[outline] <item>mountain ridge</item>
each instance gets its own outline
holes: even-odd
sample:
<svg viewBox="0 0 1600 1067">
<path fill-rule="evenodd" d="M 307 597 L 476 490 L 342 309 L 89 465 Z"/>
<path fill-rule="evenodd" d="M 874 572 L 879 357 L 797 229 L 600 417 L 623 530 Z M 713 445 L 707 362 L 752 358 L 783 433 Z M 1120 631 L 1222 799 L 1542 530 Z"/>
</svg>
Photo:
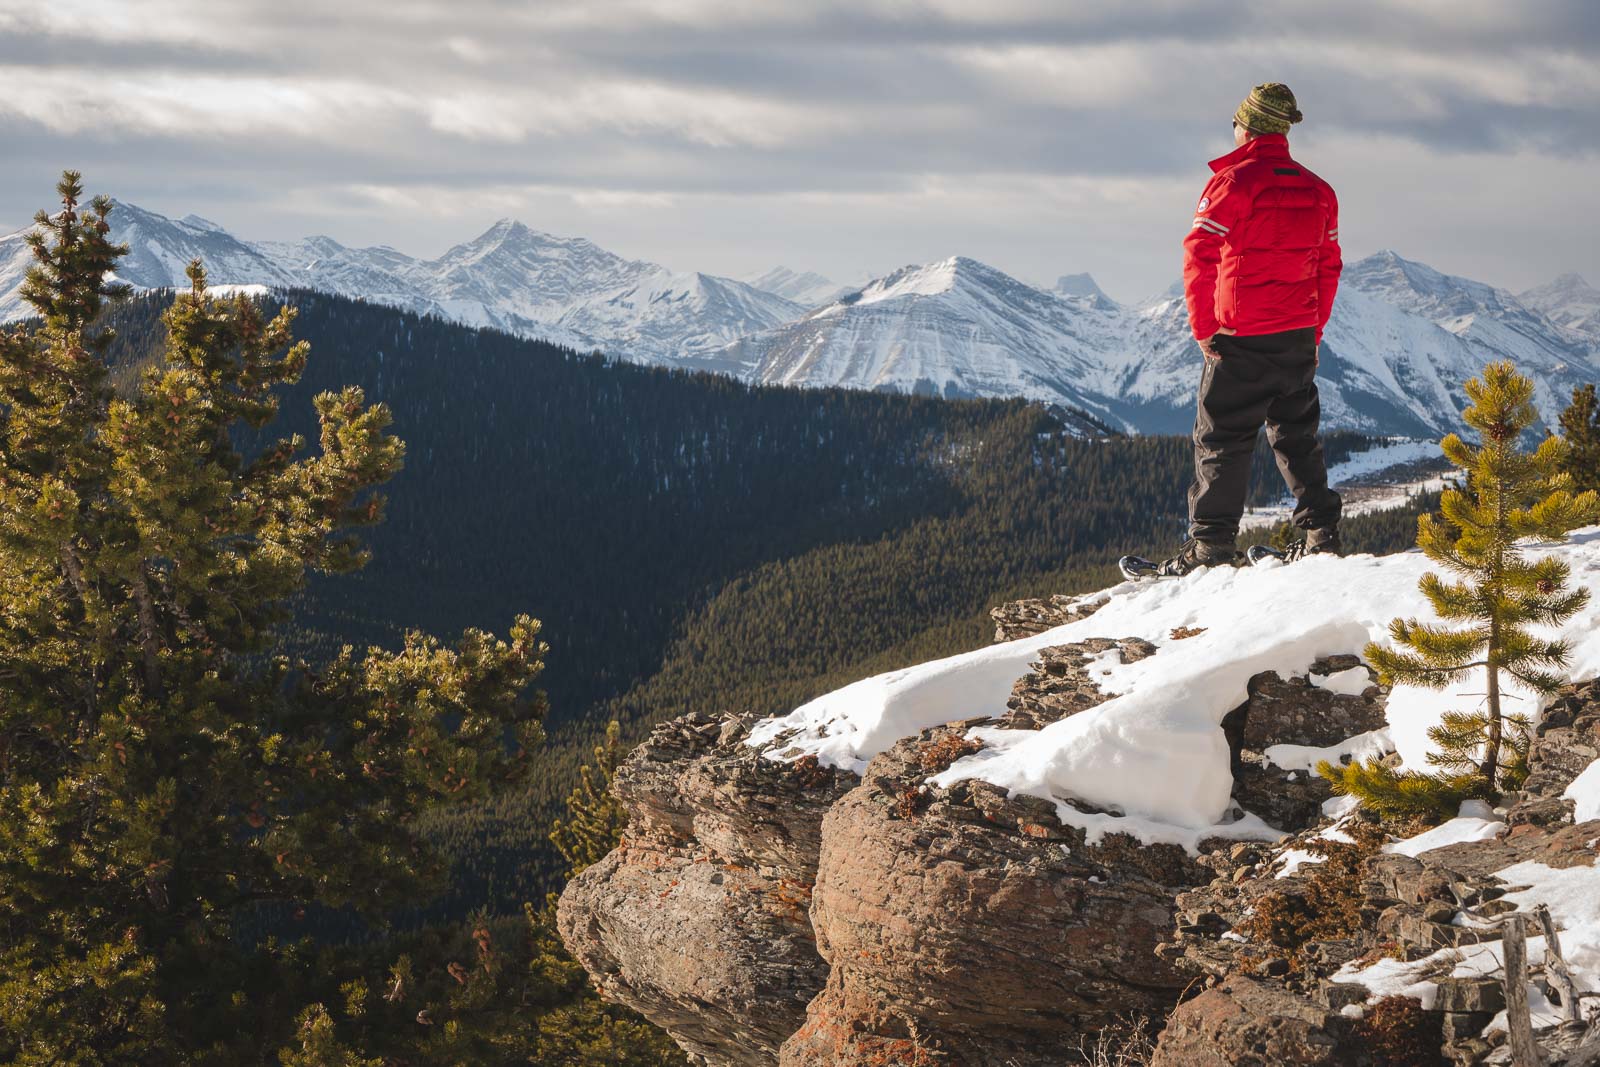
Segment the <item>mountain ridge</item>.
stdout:
<svg viewBox="0 0 1600 1067">
<path fill-rule="evenodd" d="M 1088 273 L 1061 275 L 1051 289 L 1024 282 L 984 262 L 960 255 L 895 270 L 857 286 L 839 286 L 822 275 L 779 266 L 743 281 L 621 256 L 586 238 L 551 235 L 508 216 L 431 260 L 415 258 L 386 245 L 352 248 L 322 234 L 291 241 L 243 241 L 215 222 L 192 215 L 175 220 L 120 201 L 112 217 L 114 237 L 131 245 L 118 276 L 141 289 L 181 285 L 188 260 L 202 257 L 213 283 L 314 289 L 635 361 L 732 375 L 745 381 L 806 387 L 837 386 L 954 397 L 1019 396 L 1079 409 L 1125 432 L 1187 432 L 1198 363 L 1179 286 L 1128 306 L 1109 298 Z M 1553 424 L 1572 387 L 1600 377 L 1600 293 L 1572 274 L 1517 296 L 1508 290 L 1443 272 L 1387 249 L 1348 264 L 1321 355 L 1325 423 L 1330 426 L 1393 434 L 1436 434 L 1454 423 L 1465 400 L 1459 387 L 1491 358 L 1511 357 L 1534 377 L 1545 425 Z M 30 260 L 20 231 L 0 239 L 0 322 L 25 314 L 16 289 Z"/>
</svg>

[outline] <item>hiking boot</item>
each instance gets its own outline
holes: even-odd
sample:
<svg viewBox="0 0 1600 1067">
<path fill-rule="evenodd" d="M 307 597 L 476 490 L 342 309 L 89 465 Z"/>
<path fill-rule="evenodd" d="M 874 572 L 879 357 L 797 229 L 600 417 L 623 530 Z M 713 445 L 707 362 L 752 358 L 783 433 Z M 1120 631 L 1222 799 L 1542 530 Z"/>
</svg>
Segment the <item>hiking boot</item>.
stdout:
<svg viewBox="0 0 1600 1067">
<path fill-rule="evenodd" d="M 1314 529 L 1307 532 L 1306 536 L 1290 544 L 1285 550 L 1283 559 L 1292 562 L 1312 554 L 1340 555 L 1342 551 L 1342 544 L 1336 529 Z"/>
<path fill-rule="evenodd" d="M 1200 567 L 1237 564 L 1240 555 L 1232 545 L 1225 546 L 1190 538 L 1185 541 L 1177 555 L 1160 563 L 1157 569 L 1159 575 L 1173 577 L 1182 576 Z"/>
</svg>

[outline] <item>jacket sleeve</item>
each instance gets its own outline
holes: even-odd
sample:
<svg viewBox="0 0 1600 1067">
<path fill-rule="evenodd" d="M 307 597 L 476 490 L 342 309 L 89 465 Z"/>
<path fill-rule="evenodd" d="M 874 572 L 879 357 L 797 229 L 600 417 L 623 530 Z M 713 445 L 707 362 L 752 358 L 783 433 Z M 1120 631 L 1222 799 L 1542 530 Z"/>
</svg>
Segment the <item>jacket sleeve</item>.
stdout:
<svg viewBox="0 0 1600 1067">
<path fill-rule="evenodd" d="M 1196 340 L 1204 340 L 1217 333 L 1219 325 L 1216 314 L 1216 289 L 1218 268 L 1229 233 L 1249 212 L 1249 199 L 1229 178 L 1218 175 L 1208 184 L 1200 201 L 1190 229 L 1184 240 L 1184 290 L 1191 328 Z"/>
<path fill-rule="evenodd" d="M 1339 242 L 1339 225 L 1337 200 L 1330 188 L 1328 192 L 1330 206 L 1325 230 L 1318 257 L 1318 275 L 1317 279 L 1319 319 L 1316 335 L 1316 343 L 1320 345 L 1324 329 L 1331 315 L 1342 267 L 1342 254 Z"/>
</svg>

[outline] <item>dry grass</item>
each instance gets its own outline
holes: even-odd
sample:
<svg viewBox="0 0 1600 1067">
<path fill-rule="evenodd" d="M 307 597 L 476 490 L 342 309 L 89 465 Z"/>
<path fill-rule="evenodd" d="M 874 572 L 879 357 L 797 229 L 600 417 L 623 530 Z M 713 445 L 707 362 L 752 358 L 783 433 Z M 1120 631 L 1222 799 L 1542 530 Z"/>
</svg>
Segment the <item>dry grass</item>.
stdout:
<svg viewBox="0 0 1600 1067">
<path fill-rule="evenodd" d="M 923 744 L 917 751 L 917 762 L 922 771 L 929 774 L 936 774 L 946 769 L 956 761 L 981 749 L 982 742 L 965 738 L 957 734 L 949 733 L 934 741 Z"/>
<path fill-rule="evenodd" d="M 1307 869 L 1310 873 L 1279 890 L 1268 891 L 1255 900 L 1252 914 L 1239 928 L 1252 942 L 1277 950 L 1276 955 L 1287 960 L 1293 973 L 1304 973 L 1303 950 L 1313 942 L 1348 937 L 1360 930 L 1365 861 L 1377 852 L 1388 836 L 1377 827 L 1354 820 L 1344 828 L 1354 840 L 1354 844 L 1325 839 L 1312 839 L 1305 847 L 1326 856 L 1322 863 Z"/>
<path fill-rule="evenodd" d="M 1147 1067 L 1156 1049 L 1150 1018 L 1141 1014 L 1132 1013 L 1119 1017 L 1091 1037 L 1080 1038 L 1075 1057 L 1063 1067 Z M 1019 1067 L 1016 1060 L 1010 1060 L 1005 1067 Z"/>
</svg>

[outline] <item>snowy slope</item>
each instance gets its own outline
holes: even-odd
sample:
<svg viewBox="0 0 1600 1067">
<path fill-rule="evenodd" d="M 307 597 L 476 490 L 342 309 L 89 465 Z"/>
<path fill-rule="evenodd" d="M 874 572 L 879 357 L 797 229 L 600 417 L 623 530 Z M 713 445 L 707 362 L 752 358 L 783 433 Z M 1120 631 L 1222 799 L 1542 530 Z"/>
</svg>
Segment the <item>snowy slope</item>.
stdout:
<svg viewBox="0 0 1600 1067">
<path fill-rule="evenodd" d="M 1157 646 L 1157 654 L 1128 664 L 1109 656 L 1096 671 L 1098 685 L 1113 696 L 1102 704 L 1036 731 L 977 728 L 968 733 L 985 746 L 936 778 L 940 785 L 971 777 L 1056 801 L 1060 818 L 1095 835 L 1114 830 L 1189 846 L 1217 832 L 1252 835 L 1263 831 L 1259 820 L 1231 818 L 1229 750 L 1220 725 L 1222 717 L 1245 701 L 1249 677 L 1266 670 L 1301 674 L 1319 656 L 1360 651 L 1368 641 L 1388 642 L 1388 624 L 1395 615 L 1434 618 L 1416 583 L 1433 565 L 1418 552 L 1381 557 L 1309 558 L 1291 565 L 1204 569 L 1184 578 L 1117 585 L 1103 594 L 1105 605 L 1085 619 L 1022 639 L 864 679 L 758 725 L 747 742 L 784 761 L 810 753 L 827 765 L 861 771 L 870 758 L 904 736 L 954 720 L 1004 713 L 1011 687 L 1043 647 L 1098 637 L 1140 636 Z M 1474 686 L 1465 683 L 1442 692 L 1397 685 L 1388 699 L 1389 734 L 1407 766 L 1426 768 L 1427 728 Z M 1567 673 L 1576 681 L 1600 676 L 1600 602 L 1600 596 L 1561 629 L 1573 647 Z M 1529 552 L 1559 556 L 1570 565 L 1574 584 L 1600 590 L 1600 526 L 1578 533 L 1569 545 Z M 1510 708 L 1536 715 L 1543 701 L 1511 683 Z M 1087 815 L 1060 798 L 1080 800 L 1112 814 Z M 1185 640 L 1171 637 L 1179 626 L 1201 631 Z"/>
<path fill-rule="evenodd" d="M 759 382 L 895 390 L 953 396 L 1021 396 L 1080 408 L 1116 427 L 1141 432 L 1185 433 L 1192 427 L 1194 393 L 1202 366 L 1189 330 L 1180 287 L 1127 307 L 1107 298 L 1088 274 L 1064 274 L 1051 289 L 1033 286 L 965 256 L 909 267 L 858 286 L 840 287 L 822 276 L 778 267 L 746 282 L 628 259 L 580 238 L 560 238 L 507 218 L 433 260 L 419 260 L 387 247 L 349 248 L 320 235 L 293 242 L 244 242 L 202 218 L 174 220 L 122 203 L 113 215 L 113 235 L 132 247 L 120 275 L 138 287 L 182 285 L 184 266 L 198 255 L 215 283 L 308 287 L 640 361 L 712 370 Z M 1457 427 L 1462 386 L 1488 359 L 1510 356 L 1535 380 L 1544 421 L 1552 424 L 1575 386 L 1600 377 L 1600 340 L 1580 330 L 1599 313 L 1600 296 L 1573 275 L 1519 297 L 1385 252 L 1348 265 L 1322 351 L 1321 386 L 1325 426 L 1426 437 Z M 20 231 L 0 239 L 0 322 L 26 314 L 15 291 L 30 260 Z"/>
<path fill-rule="evenodd" d="M 1120 422 L 1094 383 L 1103 376 L 1102 354 L 1114 345 L 1120 329 L 1119 312 L 1099 305 L 1095 300 L 1065 298 L 1033 288 L 985 264 L 962 256 L 931 264 L 906 267 L 780 328 L 742 338 L 719 353 L 717 368 L 762 383 L 845 386 L 951 396 L 1020 396 L 1062 402 Z"/>
<path fill-rule="evenodd" d="M 762 273 L 747 277 L 743 280 L 755 288 L 781 297 L 807 309 L 827 305 L 860 287 L 836 282 L 815 272 L 797 272 L 785 266 L 778 266 Z"/>
<path fill-rule="evenodd" d="M 192 217 L 175 220 L 120 202 L 112 215 L 112 237 L 131 246 L 118 275 L 140 289 L 187 284 L 182 273 L 190 259 L 202 258 L 212 282 L 318 289 L 585 349 L 605 349 L 643 362 L 673 362 L 700 351 L 718 348 L 745 334 L 772 327 L 802 314 L 802 306 L 739 281 L 696 273 L 675 273 L 655 263 L 626 259 L 581 238 L 564 238 L 536 231 L 512 219 L 502 219 L 474 239 L 455 246 L 434 260 L 418 260 L 386 247 L 351 249 L 320 235 L 293 242 L 243 242 L 212 222 Z M 28 314 L 15 293 L 28 262 L 24 230 L 0 239 L 0 322 Z"/>
<path fill-rule="evenodd" d="M 1570 398 L 1571 386 L 1593 380 L 1600 368 L 1600 351 L 1590 338 L 1554 322 L 1507 291 L 1472 280 L 1445 274 L 1386 250 L 1347 266 L 1341 282 L 1341 291 L 1359 290 L 1412 315 L 1429 320 L 1467 343 L 1478 366 L 1493 359 L 1510 358 L 1542 388 L 1537 402 L 1544 413 L 1558 412 Z"/>
<path fill-rule="evenodd" d="M 113 239 L 129 245 L 130 253 L 118 263 L 117 278 L 140 289 L 189 285 L 184 273 L 190 261 L 199 257 L 206 265 L 209 280 L 221 284 L 258 284 L 272 286 L 292 285 L 293 277 L 271 256 L 227 233 L 214 223 L 192 215 L 177 221 L 118 201 L 111 215 Z M 23 274 L 32 261 L 24 240 L 31 226 L 0 238 L 0 321 L 8 321 L 31 313 L 15 294 Z"/>
<path fill-rule="evenodd" d="M 1592 341 L 1600 343 L 1600 292 L 1577 273 L 1567 273 L 1552 281 L 1519 294 L 1519 298 L 1523 304 L 1543 314 L 1557 325 L 1582 335 Z"/>
</svg>

